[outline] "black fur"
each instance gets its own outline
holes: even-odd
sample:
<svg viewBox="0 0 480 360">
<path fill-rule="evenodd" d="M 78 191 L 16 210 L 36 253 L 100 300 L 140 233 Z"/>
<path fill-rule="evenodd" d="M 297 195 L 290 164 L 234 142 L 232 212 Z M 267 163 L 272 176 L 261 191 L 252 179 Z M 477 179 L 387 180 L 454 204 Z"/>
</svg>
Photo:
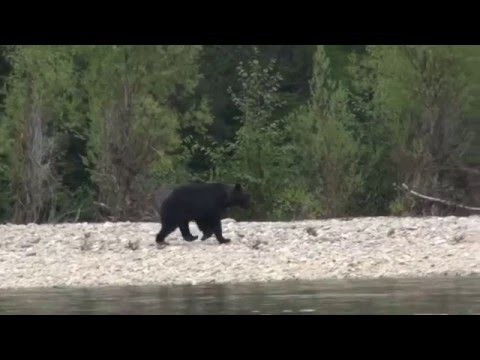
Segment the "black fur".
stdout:
<svg viewBox="0 0 480 360">
<path fill-rule="evenodd" d="M 231 241 L 223 237 L 222 233 L 221 220 L 224 215 L 227 208 L 235 206 L 239 206 L 245 208 L 249 207 L 249 195 L 244 192 L 241 185 L 237 184 L 233 186 L 219 183 L 208 183 L 206 184 L 194 184 L 182 186 L 170 191 L 160 205 L 160 216 L 162 227 L 156 238 L 157 245 L 166 244 L 165 239 L 170 234 L 179 227 L 185 241 L 195 241 L 199 236 L 194 236 L 190 233 L 189 226 L 189 221 L 195 221 L 203 234 L 202 240 L 205 240 L 214 234 L 220 243 L 227 243 Z"/>
<path fill-rule="evenodd" d="M 160 217 L 161 212 L 161 208 L 163 203 L 173 191 L 173 189 L 162 189 L 156 191 L 153 195 L 153 207 Z M 199 229 L 203 234 L 201 241 L 203 241 L 209 238 L 213 235 L 213 227 L 209 225 L 208 221 L 202 221 L 202 219 L 198 219 L 196 222 Z M 221 219 L 225 219 L 228 215 L 227 214 L 227 209 L 224 209 L 221 214 Z"/>
</svg>

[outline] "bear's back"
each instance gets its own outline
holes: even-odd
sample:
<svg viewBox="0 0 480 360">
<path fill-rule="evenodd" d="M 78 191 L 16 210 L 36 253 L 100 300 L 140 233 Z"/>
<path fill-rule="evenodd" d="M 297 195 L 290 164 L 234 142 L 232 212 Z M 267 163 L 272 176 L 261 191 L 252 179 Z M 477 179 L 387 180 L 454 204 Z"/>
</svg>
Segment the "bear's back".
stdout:
<svg viewBox="0 0 480 360">
<path fill-rule="evenodd" d="M 187 213 L 191 216 L 202 215 L 207 212 L 222 210 L 225 200 L 228 196 L 228 192 L 229 186 L 221 183 L 194 183 L 196 184 L 183 185 L 171 190 L 161 205 L 162 211 L 171 211 L 173 209 Z"/>
</svg>

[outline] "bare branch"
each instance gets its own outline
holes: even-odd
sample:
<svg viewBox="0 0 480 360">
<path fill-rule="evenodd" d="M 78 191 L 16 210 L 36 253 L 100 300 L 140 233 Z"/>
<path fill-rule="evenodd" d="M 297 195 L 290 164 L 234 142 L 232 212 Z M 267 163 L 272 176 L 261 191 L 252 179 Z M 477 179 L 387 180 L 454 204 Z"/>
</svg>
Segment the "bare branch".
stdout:
<svg viewBox="0 0 480 360">
<path fill-rule="evenodd" d="M 112 212 L 111 208 L 109 207 L 105 204 L 100 202 L 94 201 L 93 203 L 96 205 L 109 211 Z"/>
<path fill-rule="evenodd" d="M 473 207 L 467 206 L 460 204 L 455 203 L 450 201 L 423 195 L 411 189 L 404 183 L 400 186 L 412 194 L 425 200 L 441 203 L 446 205 L 464 209 L 472 211 L 480 211 L 480 207 Z"/>
</svg>

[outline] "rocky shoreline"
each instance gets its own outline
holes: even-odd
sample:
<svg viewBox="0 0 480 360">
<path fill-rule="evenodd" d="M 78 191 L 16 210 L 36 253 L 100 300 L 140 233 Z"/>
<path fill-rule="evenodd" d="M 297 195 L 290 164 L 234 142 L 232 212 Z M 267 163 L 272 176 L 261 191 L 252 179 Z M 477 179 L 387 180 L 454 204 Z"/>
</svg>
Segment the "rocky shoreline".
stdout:
<svg viewBox="0 0 480 360">
<path fill-rule="evenodd" d="M 213 236 L 206 241 L 184 242 L 177 230 L 167 238 L 170 246 L 157 250 L 154 239 L 161 226 L 156 223 L 86 223 L 47 225 L 0 225 L 0 289 L 57 286 L 82 287 L 130 285 L 153 285 L 272 281 L 299 279 L 304 280 L 355 278 L 455 276 L 480 275 L 480 216 L 466 217 L 428 217 L 422 218 L 400 217 L 382 217 L 286 222 L 237 222 L 231 219 L 223 220 L 224 236 L 233 240 L 230 244 L 220 246 Z M 200 235 L 196 225 L 190 223 L 191 234 Z"/>
</svg>

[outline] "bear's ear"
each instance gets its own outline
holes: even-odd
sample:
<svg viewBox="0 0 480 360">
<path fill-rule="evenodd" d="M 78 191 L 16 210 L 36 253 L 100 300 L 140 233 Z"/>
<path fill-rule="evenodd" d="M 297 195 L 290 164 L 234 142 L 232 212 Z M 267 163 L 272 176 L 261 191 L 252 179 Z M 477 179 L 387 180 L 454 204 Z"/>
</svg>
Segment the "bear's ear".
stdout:
<svg viewBox="0 0 480 360">
<path fill-rule="evenodd" d="M 241 191 L 242 189 L 241 185 L 238 183 L 236 183 L 234 187 L 234 190 L 237 191 Z"/>
</svg>

